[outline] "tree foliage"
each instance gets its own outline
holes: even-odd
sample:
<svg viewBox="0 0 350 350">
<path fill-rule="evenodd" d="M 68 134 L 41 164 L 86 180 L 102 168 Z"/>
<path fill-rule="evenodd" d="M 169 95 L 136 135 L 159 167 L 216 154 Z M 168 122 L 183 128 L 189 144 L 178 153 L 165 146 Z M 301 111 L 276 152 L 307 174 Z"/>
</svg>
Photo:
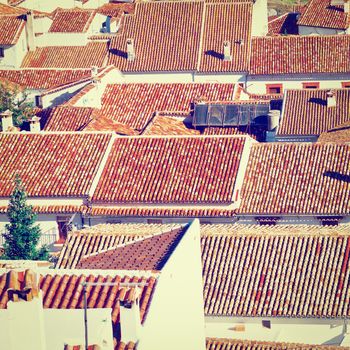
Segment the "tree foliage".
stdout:
<svg viewBox="0 0 350 350">
<path fill-rule="evenodd" d="M 38 249 L 37 247 L 41 233 L 40 227 L 34 224 L 36 219 L 36 215 L 33 211 L 31 206 L 26 203 L 27 197 L 20 177 L 16 174 L 15 183 L 15 188 L 11 196 L 7 213 L 10 223 L 6 225 L 6 232 L 4 235 L 5 239 L 4 248 L 5 253 L 1 258 L 13 260 L 48 260 L 48 250 L 46 246 L 44 246 Z"/>
<path fill-rule="evenodd" d="M 28 96 L 27 92 L 22 89 L 19 85 L 12 83 L 6 80 L 2 80 L 4 81 L 0 81 L 0 113 L 4 111 L 8 110 L 12 111 L 13 115 L 13 121 L 15 126 L 21 127 L 23 123 L 33 116 L 33 104 L 28 101 Z"/>
</svg>

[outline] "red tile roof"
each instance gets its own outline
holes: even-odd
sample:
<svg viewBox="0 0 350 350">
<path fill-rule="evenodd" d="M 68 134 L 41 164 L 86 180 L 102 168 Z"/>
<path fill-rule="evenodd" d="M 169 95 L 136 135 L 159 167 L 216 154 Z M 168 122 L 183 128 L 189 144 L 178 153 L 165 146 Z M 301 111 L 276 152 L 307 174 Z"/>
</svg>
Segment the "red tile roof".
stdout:
<svg viewBox="0 0 350 350">
<path fill-rule="evenodd" d="M 229 225 L 221 225 L 223 229 L 214 231 L 208 234 L 202 233 L 202 251 L 205 315 L 236 316 L 321 317 L 349 317 L 350 313 L 349 295 L 350 291 L 350 245 L 349 226 L 344 230 L 334 228 L 333 234 L 326 234 L 324 228 L 319 228 L 319 232 L 315 234 L 278 233 L 279 227 L 266 229 L 261 228 L 261 232 L 257 229 L 255 235 L 249 232 L 245 233 L 243 229 L 231 231 Z"/>
<path fill-rule="evenodd" d="M 183 117 L 163 115 L 156 115 L 144 130 L 143 134 L 146 135 L 212 135 L 239 135 L 248 134 L 238 128 L 230 127 L 222 128 L 224 127 L 208 127 L 203 130 L 195 129 L 190 122 Z"/>
<path fill-rule="evenodd" d="M 350 35 L 336 35 L 334 36 L 284 36 L 262 37 L 254 37 L 252 40 L 252 51 L 250 65 L 250 75 L 256 75 L 287 74 L 330 73 L 348 73 L 350 68 Z"/>
<path fill-rule="evenodd" d="M 134 13 L 135 7 L 135 3 L 108 3 L 101 6 L 97 9 L 97 12 L 106 16 L 115 17 L 120 17 L 123 13 L 132 14 Z"/>
<path fill-rule="evenodd" d="M 248 71 L 250 50 L 251 25 L 252 9 L 252 4 L 248 2 L 244 3 L 232 3 L 206 4 L 205 8 L 204 29 L 202 40 L 199 66 L 198 70 L 201 72 L 243 72 Z M 230 41 L 231 49 L 232 61 L 223 61 L 224 41 Z"/>
<path fill-rule="evenodd" d="M 121 34 L 112 39 L 110 47 L 111 51 L 109 58 L 109 64 L 114 64 L 122 71 L 192 71 L 196 69 L 198 60 L 198 52 L 204 4 L 203 2 L 151 2 L 149 3 L 137 3 L 134 15 L 125 16 L 121 31 Z M 136 57 L 134 61 L 128 61 L 126 58 L 126 40 L 130 38 L 134 39 Z"/>
<path fill-rule="evenodd" d="M 327 28 L 340 29 L 344 30 L 348 28 L 348 20 L 347 15 L 344 11 L 344 6 L 340 5 L 331 5 L 331 0 L 310 0 L 304 7 L 303 11 L 298 22 L 298 25 L 307 26 Z"/>
<path fill-rule="evenodd" d="M 268 35 L 292 34 L 298 35 L 298 28 L 296 22 L 296 14 L 292 13 L 287 13 L 280 16 L 278 17 L 273 19 L 268 22 Z"/>
<path fill-rule="evenodd" d="M 4 46 L 5 45 L 15 45 L 17 42 L 22 32 L 25 27 L 25 22 L 22 18 L 10 15 L 0 15 L 0 45 Z"/>
<path fill-rule="evenodd" d="M 32 89 L 47 89 L 51 88 L 68 83 L 78 81 L 84 78 L 89 78 L 91 75 L 91 69 L 75 69 L 67 70 L 45 69 L 23 69 L 19 70 L 0 70 L 0 80 L 5 79 L 17 84 L 25 88 Z"/>
<path fill-rule="evenodd" d="M 154 235 L 160 232 L 167 232 L 179 226 L 176 224 L 163 224 L 165 225 L 153 224 L 102 224 L 78 231 L 71 232 L 68 237 L 60 253 L 60 255 L 55 268 L 75 268 L 84 256 L 91 254 L 96 253 L 141 239 Z"/>
<path fill-rule="evenodd" d="M 166 111 L 189 113 L 191 108 L 191 103 L 196 99 L 204 96 L 210 100 L 233 100 L 234 84 L 201 83 L 148 84 L 112 84 L 108 85 L 102 97 L 102 107 L 101 112 L 115 121 L 129 126 L 138 130 L 142 130 L 152 118 L 155 112 Z M 142 99 L 142 103 L 138 103 L 136 98 Z"/>
<path fill-rule="evenodd" d="M 337 346 L 317 345 L 312 345 L 291 343 L 273 342 L 269 342 L 246 340 L 233 339 L 215 338 L 206 338 L 206 350 L 345 350 L 346 347 Z"/>
<path fill-rule="evenodd" d="M 0 184 L 0 197 L 8 197 L 12 193 L 14 186 L 13 180 L 16 173 L 20 175 L 29 196 L 55 197 L 60 196 L 87 196 L 91 186 L 112 135 L 104 133 L 76 133 L 48 134 L 44 133 L 29 134 L 0 134 L 0 173 L 2 174 Z"/>
<path fill-rule="evenodd" d="M 140 137 L 118 138 L 116 139 L 93 197 L 95 202 L 137 203 L 233 203 L 233 191 L 246 137 L 223 137 L 207 136 L 205 137 L 164 137 L 160 138 Z"/>
<path fill-rule="evenodd" d="M 341 215 L 350 213 L 350 144 L 324 144 L 318 143 L 314 144 L 300 143 L 274 143 L 256 145 L 252 147 L 242 189 L 242 201 L 239 211 L 244 214 L 285 215 L 307 214 L 312 215 Z"/>
<path fill-rule="evenodd" d="M 22 68 L 68 68 L 91 68 L 91 66 L 96 66 L 100 67 L 105 66 L 105 62 L 107 55 L 107 42 L 92 41 L 85 46 L 59 46 L 41 47 L 32 52 L 27 53 L 22 63 Z"/>
<path fill-rule="evenodd" d="M 90 107 L 84 107 L 62 106 L 53 108 L 43 130 L 48 131 L 80 131 L 84 129 L 93 119 L 95 114 L 97 113 L 95 109 Z"/>
<path fill-rule="evenodd" d="M 277 134 L 280 135 L 318 135 L 330 129 L 334 128 L 338 125 L 350 120 L 350 89 L 333 89 L 336 102 L 336 107 L 327 107 L 327 90 L 305 89 L 307 90 L 286 90 L 284 101 L 284 110 L 281 122 Z"/>
<path fill-rule="evenodd" d="M 220 208 L 219 207 L 213 208 L 201 208 L 195 205 L 190 208 L 184 208 L 180 207 L 172 208 L 165 208 L 161 206 L 156 207 L 152 206 L 146 207 L 137 207 L 133 206 L 107 207 L 100 207 L 93 206 L 87 215 L 96 216 L 100 216 L 135 217 L 150 217 L 173 218 L 177 217 L 194 218 L 201 218 L 214 217 L 223 218 L 221 217 L 230 218 L 236 216 L 236 209 Z"/>
<path fill-rule="evenodd" d="M 109 249 L 98 253 L 87 255 L 81 259 L 76 268 L 81 269 L 126 270 L 153 270 L 161 271 L 185 233 L 186 229 L 187 228 L 177 227 L 168 232 L 164 232 L 138 241 L 114 248 Z"/>
<path fill-rule="evenodd" d="M 12 6 L 1 3 L 0 4 L 0 15 L 19 15 L 23 14 L 23 10 L 19 8 Z"/>
<path fill-rule="evenodd" d="M 341 124 L 336 127 L 332 129 L 330 129 L 326 132 L 322 133 L 318 139 L 318 142 L 335 142 L 342 143 L 346 142 L 350 143 L 350 122 L 346 122 L 346 123 Z"/>
<path fill-rule="evenodd" d="M 70 32 L 68 33 L 86 32 L 90 25 L 96 14 L 96 10 L 90 10 L 78 8 L 69 9 L 65 9 L 57 8 L 54 14 L 52 23 L 48 31 L 51 32 Z"/>
<path fill-rule="evenodd" d="M 44 206 L 32 206 L 32 208 L 35 213 L 56 214 L 69 214 L 80 213 L 84 213 L 88 211 L 88 209 L 86 206 L 70 205 L 48 205 Z M 0 213 L 2 214 L 7 213 L 8 207 L 9 206 L 0 206 Z"/>
<path fill-rule="evenodd" d="M 252 3 L 209 3 L 193 1 L 194 2 L 162 2 L 136 3 L 135 15 L 125 16 L 120 34 L 112 38 L 110 49 L 109 64 L 115 64 L 121 71 L 130 72 L 169 71 L 231 72 L 243 72 L 248 70 L 248 64 L 250 49 Z M 135 53 L 136 57 L 134 61 L 127 61 L 127 49 L 126 42 L 129 38 L 134 39 Z M 223 49 L 225 39 L 231 42 L 232 62 L 223 61 Z M 151 26 L 149 21 L 151 17 Z"/>
</svg>

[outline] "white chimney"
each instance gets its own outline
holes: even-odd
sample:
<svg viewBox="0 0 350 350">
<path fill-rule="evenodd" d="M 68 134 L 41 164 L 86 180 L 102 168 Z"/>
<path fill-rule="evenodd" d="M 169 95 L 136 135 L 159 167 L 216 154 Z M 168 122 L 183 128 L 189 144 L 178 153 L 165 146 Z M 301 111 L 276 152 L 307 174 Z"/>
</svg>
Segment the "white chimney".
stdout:
<svg viewBox="0 0 350 350">
<path fill-rule="evenodd" d="M 120 301 L 120 317 L 121 337 L 121 341 L 125 343 L 132 342 L 136 343 L 139 339 L 141 327 L 140 311 L 139 302 L 139 296 L 135 295 L 135 301 Z M 136 292 L 138 293 L 139 288 L 136 288 Z"/>
<path fill-rule="evenodd" d="M 36 132 L 40 132 L 41 131 L 40 124 L 40 119 L 42 118 L 35 116 L 33 116 L 30 121 L 30 131 L 36 133 Z"/>
<path fill-rule="evenodd" d="M 224 41 L 224 61 L 232 61 L 231 48 L 230 42 L 228 41 Z"/>
<path fill-rule="evenodd" d="M 28 49 L 30 51 L 34 51 L 36 48 L 35 40 L 34 21 L 34 15 L 32 11 L 28 11 L 26 17 L 26 34 Z"/>
<path fill-rule="evenodd" d="M 98 67 L 96 66 L 92 66 L 91 69 L 91 76 L 92 78 L 96 77 L 96 76 L 98 73 Z"/>
<path fill-rule="evenodd" d="M 130 61 L 134 61 L 135 59 L 135 55 L 134 40 L 129 38 L 128 40 L 127 38 L 127 60 Z"/>
<path fill-rule="evenodd" d="M 102 98 L 103 90 L 104 90 L 102 86 L 101 79 L 96 77 L 93 79 L 93 83 L 95 87 L 94 91 L 95 90 L 92 101 L 92 107 L 100 109 L 102 106 Z"/>
<path fill-rule="evenodd" d="M 348 0 L 344 0 L 344 12 L 349 14 L 350 10 L 350 1 Z"/>
<path fill-rule="evenodd" d="M 2 124 L 2 128 L 3 132 L 10 131 L 13 127 L 13 119 L 12 117 L 13 113 L 9 110 L 3 111 L 5 112 L 0 113 L 0 117 Z"/>
<path fill-rule="evenodd" d="M 327 107 L 336 107 L 336 99 L 334 90 L 331 90 L 327 91 Z"/>
</svg>

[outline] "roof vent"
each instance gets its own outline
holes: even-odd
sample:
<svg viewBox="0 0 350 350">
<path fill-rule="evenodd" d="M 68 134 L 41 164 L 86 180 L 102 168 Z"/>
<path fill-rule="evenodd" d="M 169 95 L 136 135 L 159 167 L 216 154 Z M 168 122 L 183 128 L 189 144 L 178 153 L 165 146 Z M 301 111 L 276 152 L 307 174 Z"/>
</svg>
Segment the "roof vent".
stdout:
<svg viewBox="0 0 350 350">
<path fill-rule="evenodd" d="M 232 61 L 231 48 L 230 42 L 228 41 L 224 41 L 224 61 Z"/>
<path fill-rule="evenodd" d="M 128 40 L 127 38 L 127 60 L 130 61 L 134 61 L 135 59 L 135 53 L 134 44 L 134 40 L 129 38 Z"/>
<path fill-rule="evenodd" d="M 327 107 L 336 107 L 336 101 L 335 92 L 334 90 L 330 90 L 328 91 L 327 92 Z"/>
</svg>

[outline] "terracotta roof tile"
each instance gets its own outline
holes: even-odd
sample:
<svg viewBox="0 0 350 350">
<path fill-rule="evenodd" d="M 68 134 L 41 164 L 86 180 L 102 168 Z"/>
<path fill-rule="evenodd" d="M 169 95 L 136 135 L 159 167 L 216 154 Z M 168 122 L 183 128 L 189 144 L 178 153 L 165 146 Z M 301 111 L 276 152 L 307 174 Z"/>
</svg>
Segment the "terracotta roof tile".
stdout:
<svg viewBox="0 0 350 350">
<path fill-rule="evenodd" d="M 167 71 L 187 71 L 218 72 L 247 71 L 250 48 L 249 42 L 251 33 L 251 15 L 252 7 L 251 3 L 209 3 L 193 1 L 194 2 L 161 2 L 137 3 L 134 15 L 125 16 L 122 25 L 120 34 L 112 38 L 110 49 L 109 64 L 115 64 L 121 71 L 130 72 Z M 231 62 L 224 61 L 222 55 L 224 40 L 231 41 L 231 50 L 233 58 Z M 127 50 L 126 41 L 130 38 L 134 40 L 135 53 L 136 57 L 134 61 L 127 61 Z M 152 18 L 152 25 L 149 25 L 149 18 Z M 213 32 L 212 28 L 220 28 Z M 167 17 L 167 21 L 162 20 Z"/>
<path fill-rule="evenodd" d="M 278 135 L 318 135 L 330 129 L 334 128 L 338 125 L 350 120 L 350 89 L 335 89 L 334 94 L 336 101 L 336 107 L 327 107 L 327 90 L 308 89 L 306 90 L 286 90 L 284 101 L 284 110 L 281 122 L 277 132 Z"/>
<path fill-rule="evenodd" d="M 111 138 L 111 134 L 101 133 L 90 134 L 84 133 L 70 134 L 66 133 L 58 134 L 48 134 L 44 133 L 36 134 L 20 134 L 0 134 L 0 171 L 1 175 L 0 192 L 0 197 L 8 197 L 13 191 L 13 180 L 16 173 L 20 174 L 28 196 L 82 196 L 87 195 L 97 171 Z"/>
<path fill-rule="evenodd" d="M 67 32 L 71 33 L 86 32 L 90 25 L 96 14 L 95 10 L 77 8 L 69 9 L 64 9 L 58 8 L 55 12 L 52 23 L 48 31 L 51 32 Z"/>
<path fill-rule="evenodd" d="M 96 112 L 94 108 L 88 107 L 59 106 L 54 108 L 50 114 L 50 116 L 45 125 L 44 130 L 47 131 L 80 131 L 84 129 L 88 123 L 92 121 Z"/>
<path fill-rule="evenodd" d="M 242 137 L 208 137 L 177 137 L 167 138 L 133 137 L 116 139 L 93 197 L 94 202 L 136 203 L 232 203 L 235 181 L 246 138 Z"/>
<path fill-rule="evenodd" d="M 346 122 L 346 123 L 341 124 L 332 129 L 330 129 L 326 132 L 323 132 L 318 139 L 318 142 L 333 142 L 342 143 L 346 142 L 350 143 L 350 122 Z"/>
<path fill-rule="evenodd" d="M 240 212 L 245 214 L 284 215 L 306 214 L 317 215 L 341 215 L 350 213 L 350 183 L 349 179 L 350 159 L 350 144 L 317 143 L 313 144 L 301 143 L 273 143 L 256 145 L 252 147 L 243 185 Z"/>
<path fill-rule="evenodd" d="M 283 228 L 277 226 L 266 228 L 261 227 L 256 229 L 255 235 L 250 232 L 245 233 L 243 227 L 232 230 L 233 225 L 221 225 L 221 230 L 208 227 L 209 234 L 202 231 L 202 251 L 205 315 L 236 316 L 323 317 L 348 317 L 350 313 L 348 298 L 350 290 L 350 230 L 348 224 L 344 230 L 338 227 L 329 228 L 319 227 L 315 234 L 310 234 L 307 229 L 299 228 L 299 235 L 295 232 L 283 233 Z"/>
<path fill-rule="evenodd" d="M 87 211 L 87 207 L 83 206 L 73 205 L 48 205 L 46 206 L 32 206 L 33 211 L 36 213 L 57 214 L 72 213 L 70 214 L 79 213 L 84 213 Z M 0 213 L 2 214 L 7 213 L 8 207 L 9 206 L 0 206 Z"/>
<path fill-rule="evenodd" d="M 97 9 L 97 12 L 106 16 L 115 17 L 120 17 L 122 13 L 133 14 L 135 10 L 135 3 L 108 3 L 101 6 Z"/>
<path fill-rule="evenodd" d="M 23 10 L 20 8 L 8 5 L 1 3 L 0 4 L 0 15 L 19 15 L 23 14 Z"/>
<path fill-rule="evenodd" d="M 119 224 L 115 225 L 107 224 L 102 224 L 78 231 L 69 234 L 66 242 L 60 253 L 59 259 L 56 265 L 56 268 L 75 268 L 84 256 L 91 254 L 96 253 L 144 238 L 149 237 L 160 232 L 166 232 L 179 226 L 176 224 L 169 224 L 165 225 L 153 224 Z"/>
<path fill-rule="evenodd" d="M 249 340 L 230 339 L 218 338 L 206 338 L 206 350 L 345 350 L 346 347 L 337 346 L 317 345 L 313 344 L 313 345 L 290 343 L 274 342 L 268 342 Z"/>
<path fill-rule="evenodd" d="M 45 69 L 23 69 L 19 70 L 0 70 L 0 80 L 4 79 L 10 81 L 19 85 L 25 88 L 32 89 L 47 89 L 55 87 L 61 85 L 73 82 L 78 81 L 84 78 L 89 78 L 91 75 L 91 69 L 75 69 L 67 70 Z"/>
<path fill-rule="evenodd" d="M 22 63 L 22 68 L 64 68 L 68 69 L 73 68 L 91 68 L 91 66 L 96 66 L 100 67 L 104 66 L 107 55 L 107 42 L 92 41 L 85 46 L 59 46 L 41 47 L 32 52 L 27 53 Z"/>
<path fill-rule="evenodd" d="M 135 14 L 124 17 L 120 35 L 112 39 L 110 47 L 111 53 L 109 57 L 109 64 L 114 64 L 122 71 L 190 71 L 195 70 L 197 65 L 201 26 L 204 4 L 203 2 L 151 2 L 149 3 L 140 3 L 136 4 Z M 136 57 L 134 61 L 128 61 L 126 57 L 126 40 L 130 38 L 134 39 Z"/>
<path fill-rule="evenodd" d="M 198 83 L 149 84 L 140 84 L 109 84 L 106 89 L 102 98 L 102 107 L 101 112 L 115 121 L 129 126 L 135 129 L 140 130 L 144 128 L 157 111 L 167 111 L 189 113 L 191 108 L 191 103 L 196 99 L 204 96 L 210 100 L 233 100 L 234 84 Z M 143 103 L 138 103 L 134 98 L 141 98 Z"/>
<path fill-rule="evenodd" d="M 208 4 L 205 7 L 204 29 L 202 41 L 202 47 L 200 55 L 199 72 L 243 72 L 248 71 L 250 50 L 251 25 L 252 7 L 252 3 L 232 3 Z M 224 61 L 224 41 L 230 41 L 232 61 Z"/>
<path fill-rule="evenodd" d="M 202 130 L 196 129 L 193 127 L 191 122 L 187 121 L 187 118 L 175 116 L 161 115 L 156 115 L 144 130 L 143 134 L 146 135 L 241 135 L 248 134 L 247 130 L 245 128 L 225 127 L 209 127 Z M 252 138 L 255 135 L 249 134 Z"/>
<path fill-rule="evenodd" d="M 304 7 L 303 11 L 298 22 L 298 25 L 307 26 L 327 28 L 340 29 L 344 30 L 348 28 L 348 22 L 347 15 L 344 11 L 344 6 L 340 5 L 331 5 L 331 0 L 310 0 Z"/>
<path fill-rule="evenodd" d="M 179 227 L 173 229 L 169 232 L 165 232 L 127 244 L 115 248 L 111 248 L 101 252 L 85 256 L 81 259 L 76 268 L 81 269 L 128 270 L 156 270 L 161 271 L 185 233 L 186 228 Z"/>
<path fill-rule="evenodd" d="M 298 34 L 297 19 L 296 14 L 294 13 L 287 13 L 268 21 L 268 35 L 274 35 L 287 34 L 296 35 Z"/>
<path fill-rule="evenodd" d="M 8 15 L 0 15 L 0 45 L 15 45 L 19 39 L 20 35 L 25 27 L 25 21 L 20 17 Z"/>
<path fill-rule="evenodd" d="M 347 73 L 350 69 L 350 35 L 338 35 L 332 36 L 288 36 L 256 37 L 252 38 L 252 51 L 250 65 L 250 75 L 290 74 L 325 73 Z"/>
</svg>

